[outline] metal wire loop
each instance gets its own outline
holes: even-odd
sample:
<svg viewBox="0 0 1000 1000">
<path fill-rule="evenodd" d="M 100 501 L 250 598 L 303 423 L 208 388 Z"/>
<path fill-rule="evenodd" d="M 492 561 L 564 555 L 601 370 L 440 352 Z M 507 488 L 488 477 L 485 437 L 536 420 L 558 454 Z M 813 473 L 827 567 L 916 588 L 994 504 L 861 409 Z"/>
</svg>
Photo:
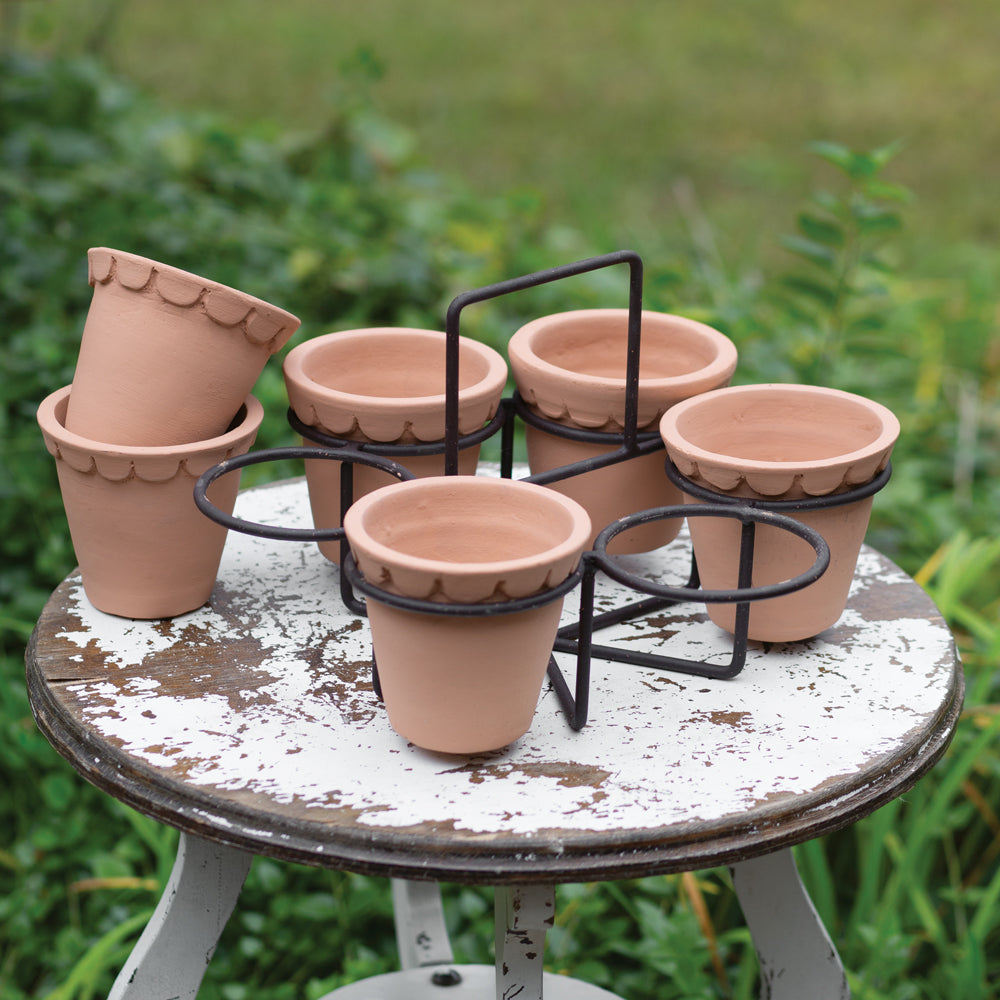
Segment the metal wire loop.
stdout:
<svg viewBox="0 0 1000 1000">
<path fill-rule="evenodd" d="M 648 510 L 621 518 L 605 528 L 596 538 L 594 550 L 586 554 L 586 558 L 612 579 L 634 590 L 676 601 L 695 601 L 705 603 L 736 603 L 767 599 L 793 593 L 816 581 L 829 568 L 830 550 L 824 538 L 814 529 L 786 516 L 737 504 L 675 504 Z M 816 555 L 814 563 L 805 571 L 792 578 L 778 583 L 721 590 L 659 584 L 628 572 L 607 553 L 607 545 L 619 534 L 636 526 L 660 520 L 682 517 L 719 517 L 739 520 L 745 526 L 763 524 L 794 534 L 811 546 Z"/>
<path fill-rule="evenodd" d="M 213 466 L 200 476 L 194 487 L 194 501 L 199 510 L 212 520 L 230 529 L 253 536 L 285 541 L 330 541 L 344 539 L 343 527 L 323 529 L 288 528 L 247 521 L 221 510 L 208 499 L 207 490 L 216 480 L 229 473 L 248 466 L 283 460 L 328 460 L 351 464 L 360 464 L 379 469 L 401 481 L 406 481 L 415 478 L 414 474 L 400 464 L 385 458 L 361 452 L 354 448 L 322 448 L 306 446 L 262 450 L 227 459 Z"/>
<path fill-rule="evenodd" d="M 668 479 L 688 495 L 707 502 L 736 505 L 775 512 L 829 509 L 872 496 L 886 485 L 890 478 L 892 469 L 891 462 L 869 481 L 844 492 L 789 500 L 737 497 L 712 490 L 684 476 L 668 456 L 665 460 L 665 471 Z"/>
</svg>

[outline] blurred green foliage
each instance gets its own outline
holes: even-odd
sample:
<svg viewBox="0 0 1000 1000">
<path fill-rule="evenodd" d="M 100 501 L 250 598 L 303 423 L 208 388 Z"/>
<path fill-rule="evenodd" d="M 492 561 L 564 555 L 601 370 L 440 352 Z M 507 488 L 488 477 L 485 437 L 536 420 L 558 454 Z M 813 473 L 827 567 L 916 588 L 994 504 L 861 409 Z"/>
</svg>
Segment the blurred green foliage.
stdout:
<svg viewBox="0 0 1000 1000">
<path fill-rule="evenodd" d="M 39 735 L 31 719 L 18 659 L 44 598 L 74 564 L 53 467 L 33 420 L 38 401 L 70 380 L 87 306 L 86 249 L 96 244 L 123 248 L 200 273 L 287 307 L 304 319 L 299 339 L 334 329 L 377 324 L 440 327 L 450 298 L 466 289 L 612 249 L 589 245 L 581 233 L 543 223 L 537 200 L 524 192 L 484 202 L 418 164 L 408 132 L 377 114 L 366 95 L 378 67 L 360 57 L 349 72 L 336 114 L 314 135 L 284 136 L 233 128 L 205 115 L 166 113 L 88 59 L 45 60 L 14 52 L 0 60 L 0 552 L 0 764 L 6 779 L 0 812 L 0 996 L 72 999 L 104 995 L 159 893 L 172 863 L 175 834 L 85 786 Z M 970 671 L 969 706 L 950 761 L 899 801 L 841 834 L 805 845 L 798 854 L 807 883 L 851 970 L 855 995 L 868 998 L 977 997 L 1000 972 L 1000 827 L 993 806 L 1000 796 L 996 659 L 1000 652 L 1000 551 L 993 540 L 1000 497 L 1000 352 L 996 332 L 996 275 L 987 262 L 971 261 L 961 283 L 934 282 L 900 273 L 896 248 L 905 231 L 906 191 L 886 179 L 896 147 L 860 152 L 825 142 L 814 148 L 830 182 L 800 210 L 781 273 L 731 273 L 705 229 L 677 259 L 647 262 L 645 305 L 701 318 L 730 334 L 740 349 L 739 381 L 813 381 L 865 393 L 894 408 L 903 425 L 892 484 L 878 499 L 870 538 L 928 586 L 958 634 Z M 563 887 L 549 964 L 633 998 L 752 996 L 757 966 L 724 870 L 616 885 Z M 345 982 L 394 967 L 390 902 L 384 881 L 257 860 L 199 995 L 213 999 L 317 997 Z M 625 304 L 626 276 L 603 272 L 467 311 L 464 332 L 500 347 L 522 318 L 575 306 Z M 448 914 L 460 959 L 489 962 L 492 910 L 483 890 L 449 887 Z M 290 443 L 278 357 L 255 389 L 269 414 L 257 446 Z"/>
</svg>

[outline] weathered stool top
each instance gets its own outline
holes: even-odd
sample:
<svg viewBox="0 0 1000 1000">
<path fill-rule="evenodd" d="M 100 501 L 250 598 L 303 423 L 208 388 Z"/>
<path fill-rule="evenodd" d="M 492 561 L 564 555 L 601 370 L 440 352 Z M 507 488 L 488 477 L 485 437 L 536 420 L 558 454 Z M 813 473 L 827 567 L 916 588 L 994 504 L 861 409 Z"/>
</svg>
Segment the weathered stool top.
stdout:
<svg viewBox="0 0 1000 1000">
<path fill-rule="evenodd" d="M 594 659 L 589 724 L 579 733 L 571 731 L 547 682 L 528 735 L 502 751 L 470 757 L 435 755 L 408 744 L 392 731 L 371 686 L 368 624 L 343 608 L 336 569 L 309 543 L 276 542 L 231 532 L 210 606 L 174 619 L 145 623 L 107 616 L 89 605 L 77 574 L 60 584 L 43 611 L 27 656 L 29 688 L 38 724 L 85 778 L 141 811 L 201 837 L 282 859 L 384 875 L 498 884 L 589 880 L 709 867 L 773 851 L 847 825 L 910 787 L 944 752 L 960 712 L 963 681 L 951 634 L 930 600 L 909 577 L 873 549 L 863 549 L 847 610 L 837 625 L 812 641 L 770 646 L 752 643 L 741 675 L 722 682 Z M 731 642 L 696 605 L 682 605 L 600 632 L 598 640 L 686 657 L 728 659 Z M 311 524 L 304 480 L 294 480 L 241 493 L 236 513 L 250 520 L 293 526 Z M 650 577 L 678 583 L 686 578 L 689 550 L 681 541 L 656 553 L 628 559 Z M 598 611 L 641 597 L 599 576 Z M 577 619 L 576 593 L 566 598 L 564 621 Z M 573 657 L 558 657 L 572 679 Z"/>
</svg>

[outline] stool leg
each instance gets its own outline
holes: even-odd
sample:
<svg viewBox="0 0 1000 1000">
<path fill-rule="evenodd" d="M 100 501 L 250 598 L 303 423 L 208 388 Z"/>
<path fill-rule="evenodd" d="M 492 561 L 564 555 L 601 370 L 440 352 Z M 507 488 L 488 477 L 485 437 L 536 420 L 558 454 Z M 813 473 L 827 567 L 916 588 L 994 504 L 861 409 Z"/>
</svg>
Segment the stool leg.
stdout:
<svg viewBox="0 0 1000 1000">
<path fill-rule="evenodd" d="M 758 955 L 762 983 L 761 1000 L 799 1000 L 805 996 L 815 1000 L 848 1000 L 850 992 L 839 956 L 800 880 L 791 850 L 785 850 L 735 865 L 731 870 L 735 889 Z"/>
<path fill-rule="evenodd" d="M 454 963 L 453 955 L 445 924 L 439 884 L 431 882 L 422 882 L 392 879 L 392 891 L 396 937 L 402 970 L 425 966 Z"/>
<path fill-rule="evenodd" d="M 194 1000 L 221 933 L 235 905 L 248 871 L 253 856 L 237 849 L 214 844 L 182 833 L 174 866 L 160 901 L 109 994 L 110 1000 Z"/>
<path fill-rule="evenodd" d="M 546 931 L 553 925 L 555 910 L 554 886 L 514 886 L 495 889 L 496 979 L 496 1000 L 542 1000 L 543 962 Z"/>
</svg>

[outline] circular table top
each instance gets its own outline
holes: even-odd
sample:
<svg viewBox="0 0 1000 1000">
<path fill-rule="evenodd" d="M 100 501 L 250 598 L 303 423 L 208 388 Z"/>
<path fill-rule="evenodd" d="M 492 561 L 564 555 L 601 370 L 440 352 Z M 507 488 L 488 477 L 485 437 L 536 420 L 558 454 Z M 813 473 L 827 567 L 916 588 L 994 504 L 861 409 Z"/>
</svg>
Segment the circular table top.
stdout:
<svg viewBox="0 0 1000 1000">
<path fill-rule="evenodd" d="M 871 548 L 863 548 L 847 609 L 836 625 L 811 641 L 776 645 L 751 643 L 744 670 L 731 680 L 713 680 L 593 659 L 589 724 L 579 733 L 570 728 L 546 682 L 530 732 L 504 750 L 466 758 L 416 749 L 393 732 L 371 686 L 368 624 L 343 608 L 336 569 L 311 543 L 276 542 L 230 532 L 211 603 L 193 613 L 157 622 L 132 621 L 100 613 L 86 600 L 78 574 L 69 576 L 54 592 L 38 623 L 27 656 L 29 690 L 37 721 L 54 746 L 90 781 L 139 810 L 197 836 L 272 857 L 372 874 L 498 884 L 595 880 L 710 867 L 777 850 L 847 825 L 910 787 L 945 751 L 960 712 L 964 679 L 949 630 L 928 597 L 907 575 Z M 600 632 L 595 641 L 691 658 L 729 660 L 731 638 L 709 622 L 702 606 L 688 603 Z M 246 519 L 290 526 L 311 524 L 305 482 L 294 480 L 243 492 L 236 512 Z M 627 558 L 632 568 L 654 579 L 680 584 L 686 579 L 690 553 L 682 538 L 664 550 Z M 599 575 L 598 611 L 641 597 Z M 574 621 L 580 612 L 575 592 L 565 601 L 564 622 Z M 572 685 L 573 656 L 557 656 Z"/>
</svg>

